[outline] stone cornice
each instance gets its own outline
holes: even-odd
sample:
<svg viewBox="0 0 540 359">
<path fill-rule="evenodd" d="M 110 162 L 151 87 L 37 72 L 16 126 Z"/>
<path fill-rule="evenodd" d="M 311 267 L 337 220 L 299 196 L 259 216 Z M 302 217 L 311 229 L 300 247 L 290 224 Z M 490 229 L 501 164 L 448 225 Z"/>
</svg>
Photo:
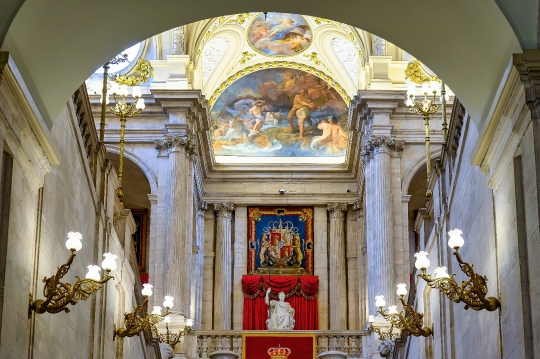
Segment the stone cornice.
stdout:
<svg viewBox="0 0 540 359">
<path fill-rule="evenodd" d="M 225 218 L 229 219 L 232 218 L 232 212 L 234 209 L 234 203 L 232 202 L 221 202 L 219 203 L 214 203 L 214 210 L 217 214 L 218 219 L 219 218 Z"/>
</svg>

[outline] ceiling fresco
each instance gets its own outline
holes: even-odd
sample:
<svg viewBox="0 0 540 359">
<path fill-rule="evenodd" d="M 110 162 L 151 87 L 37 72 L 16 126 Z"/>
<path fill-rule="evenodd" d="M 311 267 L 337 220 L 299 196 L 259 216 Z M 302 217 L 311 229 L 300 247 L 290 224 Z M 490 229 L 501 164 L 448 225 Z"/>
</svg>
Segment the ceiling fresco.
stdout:
<svg viewBox="0 0 540 359">
<path fill-rule="evenodd" d="M 260 13 L 250 24 L 247 32 L 248 42 L 253 49 L 261 54 L 273 56 L 293 56 L 303 51 L 311 44 L 312 38 L 312 31 L 306 20 L 302 15 L 282 13 Z"/>
<path fill-rule="evenodd" d="M 347 104 L 334 88 L 317 76 L 297 69 L 281 68 L 272 68 L 254 72 L 242 77 L 227 87 L 215 101 L 211 110 L 213 129 L 212 141 L 215 156 L 304 157 L 345 157 L 348 139 L 347 119 L 348 113 Z"/>
</svg>

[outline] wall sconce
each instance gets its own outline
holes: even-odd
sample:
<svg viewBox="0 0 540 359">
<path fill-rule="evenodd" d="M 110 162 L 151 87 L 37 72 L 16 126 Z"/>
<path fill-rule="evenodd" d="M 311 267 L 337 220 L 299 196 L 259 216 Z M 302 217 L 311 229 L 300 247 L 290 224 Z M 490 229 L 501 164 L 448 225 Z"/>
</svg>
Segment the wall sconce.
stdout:
<svg viewBox="0 0 540 359">
<path fill-rule="evenodd" d="M 82 235 L 78 232 L 69 232 L 66 247 L 72 252 L 67 262 L 58 268 L 56 275 L 43 279 L 44 284 L 43 294 L 46 299 L 33 300 L 32 294 L 30 294 L 29 309 L 29 319 L 33 310 L 37 314 L 49 313 L 70 312 L 68 304 L 74 305 L 80 300 L 87 300 L 91 294 L 102 288 L 105 283 L 114 277 L 108 275 L 111 271 L 115 270 L 117 266 L 116 262 L 117 256 L 108 252 L 103 255 L 105 258 L 102 263 L 102 267 L 105 271 L 105 275 L 102 279 L 99 274 L 100 268 L 95 265 L 88 266 L 88 272 L 85 279 L 81 279 L 77 276 L 77 282 L 73 285 L 61 282 L 60 281 L 69 270 L 76 254 L 82 247 Z"/>
<path fill-rule="evenodd" d="M 170 325 L 170 318 L 168 315 L 164 320 L 166 327 L 166 333 L 160 333 L 154 325 L 152 330 L 154 337 L 156 337 L 160 343 L 166 343 L 173 347 L 181 340 L 182 336 L 186 335 L 192 331 L 193 322 L 190 318 L 186 319 L 184 329 L 178 331 L 178 335 L 169 331 L 168 323 Z"/>
<path fill-rule="evenodd" d="M 125 328 L 118 328 L 118 330 L 114 324 L 114 329 L 113 342 L 117 336 L 122 337 L 132 337 L 145 330 L 150 330 L 152 326 L 162 321 L 166 316 L 170 314 L 169 309 L 174 306 L 173 302 L 174 298 L 170 296 L 166 296 L 163 304 L 166 310 L 163 314 L 160 306 L 154 306 L 152 313 L 142 316 L 148 302 L 148 298 L 152 295 L 152 285 L 147 283 L 143 284 L 142 293 L 144 297 L 143 303 L 135 308 L 133 313 L 124 313 L 124 322 Z"/>
<path fill-rule="evenodd" d="M 415 311 L 412 305 L 408 305 L 404 300 L 404 297 L 407 293 L 406 284 L 402 283 L 397 285 L 397 294 L 400 296 L 400 300 L 405 310 L 405 315 L 397 311 L 397 306 L 393 305 L 388 307 L 388 313 L 383 310 L 386 303 L 382 295 L 376 297 L 376 305 L 379 309 L 378 313 L 382 315 L 386 320 L 390 322 L 392 326 L 400 329 L 404 336 L 405 335 L 410 334 L 414 336 L 422 336 L 427 337 L 433 334 L 433 328 L 423 327 L 423 314 Z"/>
<path fill-rule="evenodd" d="M 463 261 L 458 251 L 464 244 L 464 239 L 461 237 L 462 231 L 457 228 L 448 232 L 449 238 L 448 245 L 455 250 L 454 253 L 462 271 L 471 279 L 467 281 L 463 281 L 460 286 L 454 279 L 454 274 L 448 275 L 446 267 L 438 267 L 434 270 L 435 278 L 433 278 L 425 271 L 430 265 L 427 252 L 419 252 L 415 254 L 416 260 L 415 267 L 422 271 L 418 276 L 424 279 L 430 287 L 439 289 L 451 300 L 456 303 L 465 302 L 465 309 L 471 308 L 478 311 L 484 309 L 490 311 L 494 311 L 502 306 L 498 298 L 492 297 L 485 298 L 488 290 L 487 283 L 487 277 L 475 273 L 473 269 L 473 265 Z"/>
<path fill-rule="evenodd" d="M 373 323 L 375 322 L 375 318 L 372 314 L 368 318 L 369 327 L 370 331 L 374 331 L 378 336 L 379 340 L 383 341 L 387 341 L 388 340 L 393 341 L 398 339 L 401 338 L 401 332 L 395 332 L 393 331 L 394 327 L 395 326 L 391 323 L 389 330 L 387 331 L 382 330 L 382 328 L 374 326 Z"/>
</svg>

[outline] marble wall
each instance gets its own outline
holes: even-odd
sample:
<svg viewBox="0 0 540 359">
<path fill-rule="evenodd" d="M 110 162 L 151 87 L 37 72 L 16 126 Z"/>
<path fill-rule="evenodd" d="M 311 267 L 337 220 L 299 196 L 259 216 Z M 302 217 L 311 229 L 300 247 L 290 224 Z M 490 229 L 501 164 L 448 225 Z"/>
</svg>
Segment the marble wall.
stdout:
<svg viewBox="0 0 540 359">
<path fill-rule="evenodd" d="M 32 100 L 16 90 L 24 87 L 24 82 L 13 82 L 17 69 L 10 61 L 0 72 L 0 147 L 13 156 L 10 198 L 9 225 L 7 229 L 7 251 L 5 261 L 5 273 L 0 334 L 0 358 L 129 358 L 140 357 L 155 358 L 160 353 L 150 341 L 113 341 L 113 324 L 123 325 L 123 311 L 131 311 L 136 303 L 135 288 L 140 287 L 138 275 L 134 270 L 131 254 L 131 235 L 136 228 L 130 211 L 122 211 L 115 193 L 118 183 L 116 173 L 111 164 L 104 160 L 104 154 L 92 139 L 96 138 L 95 130 L 81 112 L 82 104 L 69 100 L 50 131 L 40 124 L 39 113 L 32 112 Z M 42 278 L 52 276 L 60 265 L 66 262 L 70 254 L 64 244 L 69 231 L 79 231 L 83 236 L 83 245 L 63 280 L 74 284 L 76 275 L 84 277 L 88 264 L 101 264 L 103 253 L 109 251 L 118 254 L 118 269 L 112 273 L 114 280 L 109 281 L 103 289 L 70 307 L 71 313 L 28 315 L 29 293 L 35 298 L 43 298 Z M 5 216 L 0 225 L 7 225 Z M 3 196 L 2 204 L 8 203 Z"/>
</svg>

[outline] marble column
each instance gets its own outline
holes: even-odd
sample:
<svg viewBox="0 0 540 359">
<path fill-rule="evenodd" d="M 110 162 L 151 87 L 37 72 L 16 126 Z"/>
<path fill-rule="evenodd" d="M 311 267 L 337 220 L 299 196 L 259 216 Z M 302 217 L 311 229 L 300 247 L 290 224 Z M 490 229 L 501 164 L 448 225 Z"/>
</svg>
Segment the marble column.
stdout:
<svg viewBox="0 0 540 359">
<path fill-rule="evenodd" d="M 194 148 L 192 139 L 184 135 L 165 135 L 162 142 L 156 142 L 156 147 L 166 147 L 169 151 L 168 191 L 166 220 L 168 244 L 168 251 L 167 260 L 168 268 L 165 286 L 166 290 L 164 294 L 173 296 L 175 300 L 175 310 L 186 316 L 190 315 L 191 284 L 190 271 L 190 262 L 192 251 L 193 227 L 193 160 Z"/>
<path fill-rule="evenodd" d="M 214 209 L 217 215 L 216 226 L 215 274 L 214 295 L 214 330 L 232 330 L 232 212 L 234 209 L 234 204 L 230 202 L 214 203 Z"/>
<path fill-rule="evenodd" d="M 390 305 L 397 304 L 395 290 L 395 252 L 392 185 L 391 180 L 391 158 L 390 154 L 392 150 L 401 151 L 403 142 L 394 141 L 391 137 L 382 136 L 371 139 L 364 150 L 368 155 L 364 157 L 368 163 L 366 167 L 366 203 L 371 213 L 366 217 L 368 257 L 369 303 L 369 312 L 376 310 L 373 304 L 374 297 L 381 294 L 385 296 L 386 302 Z"/>
<path fill-rule="evenodd" d="M 330 305 L 329 309 L 330 313 L 330 330 L 347 330 L 347 299 L 346 276 L 345 241 L 345 214 L 347 210 L 347 205 L 343 203 L 332 203 L 327 206 L 330 217 L 330 225 L 329 268 L 329 283 Z"/>
</svg>

